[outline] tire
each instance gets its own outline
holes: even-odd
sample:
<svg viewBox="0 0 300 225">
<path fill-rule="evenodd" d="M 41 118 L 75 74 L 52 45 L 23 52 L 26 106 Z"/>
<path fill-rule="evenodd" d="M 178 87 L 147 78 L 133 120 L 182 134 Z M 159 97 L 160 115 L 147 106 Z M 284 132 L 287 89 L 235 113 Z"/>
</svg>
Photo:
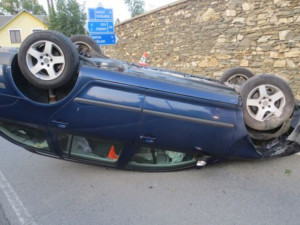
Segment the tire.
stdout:
<svg viewBox="0 0 300 225">
<path fill-rule="evenodd" d="M 290 118 L 293 112 L 294 108 L 294 96 L 292 91 L 289 86 L 285 81 L 280 78 L 273 75 L 259 75 L 261 76 L 256 76 L 244 83 L 241 90 L 241 95 L 243 103 L 243 111 L 245 124 L 249 127 L 256 130 L 263 131 L 271 130 L 279 127 Z"/>
<path fill-rule="evenodd" d="M 254 77 L 254 74 L 249 70 L 245 68 L 241 67 L 234 67 L 224 72 L 220 79 L 220 81 L 221 83 L 232 87 L 236 85 L 240 86 L 248 80 L 253 77 Z"/>
<path fill-rule="evenodd" d="M 33 85 L 39 88 L 46 89 L 52 89 L 60 87 L 64 85 L 70 81 L 72 77 L 76 75 L 79 64 L 79 58 L 76 49 L 70 40 L 66 36 L 54 31 L 40 31 L 42 32 L 37 32 L 30 35 L 24 40 L 19 50 L 18 57 L 18 63 L 23 76 Z"/>
<path fill-rule="evenodd" d="M 251 138 L 256 140 L 265 141 L 277 138 L 286 133 L 290 130 L 291 124 L 291 119 L 289 119 L 283 123 L 280 127 L 269 131 L 259 131 L 249 128 L 248 129 L 248 133 Z"/>
<path fill-rule="evenodd" d="M 79 55 L 89 58 L 95 58 L 93 57 L 100 58 L 106 58 L 108 57 L 104 56 L 101 50 L 99 45 L 90 37 L 85 35 L 74 35 L 76 36 L 72 36 L 70 39 L 76 47 Z"/>
</svg>

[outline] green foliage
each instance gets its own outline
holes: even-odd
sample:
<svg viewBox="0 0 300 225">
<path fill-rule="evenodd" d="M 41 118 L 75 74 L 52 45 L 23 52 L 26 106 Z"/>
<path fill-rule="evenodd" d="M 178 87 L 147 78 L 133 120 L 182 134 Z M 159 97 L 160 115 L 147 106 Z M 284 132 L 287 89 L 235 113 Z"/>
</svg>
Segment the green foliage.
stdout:
<svg viewBox="0 0 300 225">
<path fill-rule="evenodd" d="M 22 11 L 22 10 L 26 10 L 31 13 L 35 15 L 46 15 L 46 13 L 42 5 L 39 4 L 37 0 L 1 0 L 0 3 L 0 12 L 3 14 L 9 14 L 14 15 Z"/>
<path fill-rule="evenodd" d="M 20 0 L 2 0 L 0 3 L 0 8 L 1 12 L 11 14 L 13 15 L 18 13 L 19 12 L 21 7 Z"/>
<path fill-rule="evenodd" d="M 287 169 L 286 171 L 285 169 L 285 175 L 291 176 L 290 175 L 292 174 L 292 171 Z"/>
<path fill-rule="evenodd" d="M 39 4 L 37 0 L 22 0 L 22 5 L 23 9 L 24 9 L 30 12 L 35 15 L 46 15 L 46 13 L 42 5 Z"/>
<path fill-rule="evenodd" d="M 76 0 L 57 0 L 56 5 L 56 12 L 54 12 L 50 13 L 49 25 L 49 29 L 51 30 L 55 30 L 64 34 L 69 37 L 78 34 L 85 34 L 85 27 L 84 29 L 86 18 L 86 13 L 84 12 L 84 8 L 79 5 Z"/>
<path fill-rule="evenodd" d="M 144 4 L 144 0 L 124 0 L 127 5 L 132 17 L 142 14 L 145 12 L 144 8 L 145 2 Z"/>
</svg>

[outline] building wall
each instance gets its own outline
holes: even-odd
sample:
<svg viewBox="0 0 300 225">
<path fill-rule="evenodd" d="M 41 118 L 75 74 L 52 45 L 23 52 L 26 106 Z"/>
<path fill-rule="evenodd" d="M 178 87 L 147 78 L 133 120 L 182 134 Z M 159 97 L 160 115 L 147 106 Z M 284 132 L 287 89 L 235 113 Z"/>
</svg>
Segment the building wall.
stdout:
<svg viewBox="0 0 300 225">
<path fill-rule="evenodd" d="M 300 0 L 183 0 L 130 20 L 116 26 L 116 33 L 120 39 L 117 45 L 104 48 L 105 52 L 108 56 L 132 62 L 138 62 L 144 51 L 149 51 L 148 63 L 153 66 L 166 68 L 214 78 L 218 78 L 226 69 L 237 66 L 247 67 L 257 74 L 268 73 L 277 74 L 289 82 L 297 98 L 300 98 L 300 6 Z"/>
<path fill-rule="evenodd" d="M 26 12 L 23 12 L 12 20 L 12 21 L 0 30 L 0 46 L 3 47 L 19 47 L 21 43 L 11 43 L 9 31 L 11 29 L 20 29 L 21 31 L 21 41 L 23 41 L 26 37 L 32 33 L 32 29 L 47 29 L 47 26 L 44 24 L 39 20 L 30 14 Z"/>
</svg>

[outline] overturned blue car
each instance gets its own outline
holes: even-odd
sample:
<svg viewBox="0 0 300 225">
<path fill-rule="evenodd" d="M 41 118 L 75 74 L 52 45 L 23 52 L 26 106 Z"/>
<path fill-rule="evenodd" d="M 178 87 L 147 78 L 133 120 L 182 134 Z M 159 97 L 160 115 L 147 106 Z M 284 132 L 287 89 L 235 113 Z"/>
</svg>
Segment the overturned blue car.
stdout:
<svg viewBox="0 0 300 225">
<path fill-rule="evenodd" d="M 165 171 L 205 165 L 222 159 L 237 158 L 254 158 L 259 159 L 299 152 L 299 132 L 298 121 L 299 113 L 291 90 L 288 84 L 275 75 L 255 75 L 245 68 L 234 68 L 225 72 L 220 81 L 152 67 L 147 67 L 107 58 L 86 38 L 82 41 L 72 41 L 63 35 L 53 31 L 44 31 L 31 34 L 22 44 L 18 51 L 0 51 L 0 135 L 13 143 L 35 153 L 67 160 L 127 169 L 150 171 Z M 99 57 L 93 57 L 93 51 L 97 53 Z"/>
</svg>

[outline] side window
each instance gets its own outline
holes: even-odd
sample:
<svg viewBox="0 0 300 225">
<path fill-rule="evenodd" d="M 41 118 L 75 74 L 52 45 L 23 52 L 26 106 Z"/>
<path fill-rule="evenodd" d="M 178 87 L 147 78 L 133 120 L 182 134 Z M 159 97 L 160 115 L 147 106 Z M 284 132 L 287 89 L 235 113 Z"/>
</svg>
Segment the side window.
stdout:
<svg viewBox="0 0 300 225">
<path fill-rule="evenodd" d="M 189 153 L 178 152 L 162 149 L 153 148 L 147 147 L 140 147 L 130 161 L 127 167 L 131 168 L 138 167 L 141 171 L 144 167 L 145 170 L 172 170 L 190 166 L 196 164 L 197 160 L 197 156 Z"/>
<path fill-rule="evenodd" d="M 60 147 L 63 151 L 64 155 L 69 155 L 72 157 L 102 162 L 109 163 L 115 163 L 118 159 L 121 152 L 123 148 L 123 145 L 119 143 L 98 139 L 78 136 L 74 136 L 65 134 L 57 134 L 57 139 Z"/>
<path fill-rule="evenodd" d="M 41 130 L 34 128 L 8 124 L 2 123 L 0 123 L 0 132 L 17 142 L 24 145 L 38 149 L 45 150 L 50 150 L 46 138 L 45 133 Z"/>
<path fill-rule="evenodd" d="M 20 30 L 11 30 L 9 31 L 11 43 L 21 43 L 21 35 Z"/>
</svg>

